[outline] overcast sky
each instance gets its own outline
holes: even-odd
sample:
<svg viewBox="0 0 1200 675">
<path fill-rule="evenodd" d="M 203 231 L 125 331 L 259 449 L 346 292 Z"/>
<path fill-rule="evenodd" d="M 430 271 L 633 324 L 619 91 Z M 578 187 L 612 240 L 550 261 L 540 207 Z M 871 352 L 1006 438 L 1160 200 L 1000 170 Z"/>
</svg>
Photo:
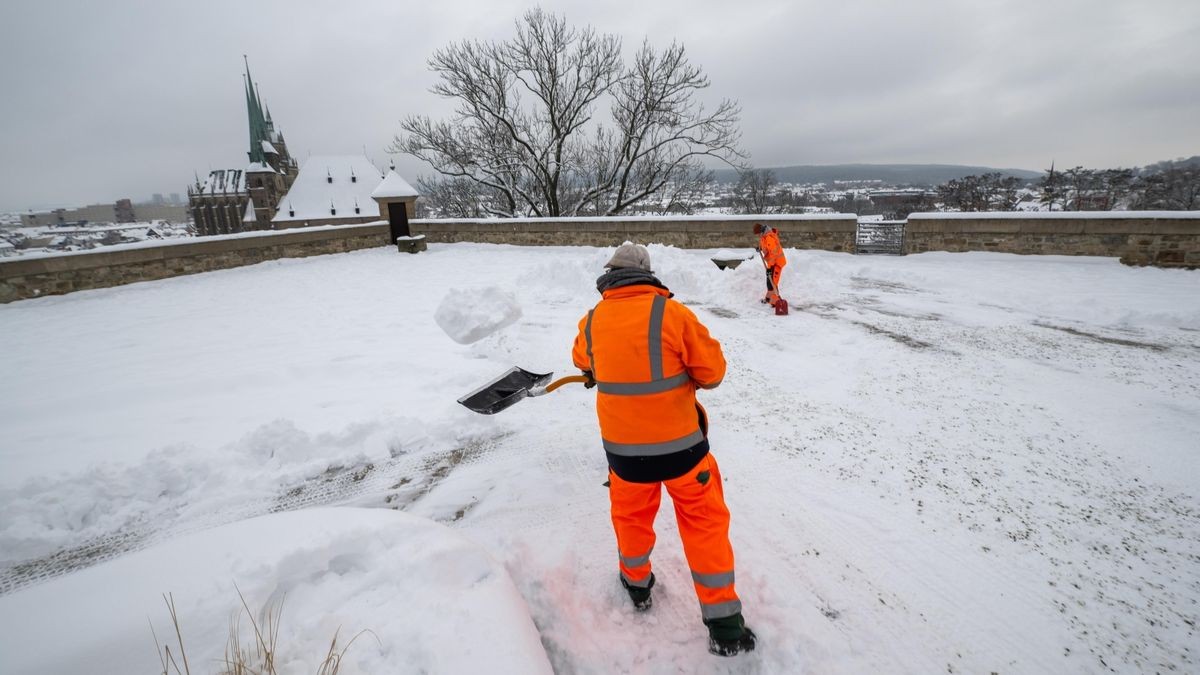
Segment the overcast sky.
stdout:
<svg viewBox="0 0 1200 675">
<path fill-rule="evenodd" d="M 643 0 L 620 3 L 568 0 L 542 2 L 541 7 L 621 37 L 628 55 L 645 39 L 659 47 L 678 39 L 712 80 L 706 99 L 733 98 L 742 106 L 743 145 L 757 166 L 850 163 L 948 163 L 1042 170 L 1053 160 L 1060 166 L 1133 166 L 1200 153 L 1200 0 L 1041 0 L 775 1 Z M 427 91 L 435 80 L 425 64 L 433 50 L 464 39 L 503 39 L 513 34 L 513 21 L 534 4 L 509 0 L 328 2 L 262 1 L 2 0 L 0 12 L 0 211 L 67 206 L 184 191 L 194 175 L 215 168 L 244 168 L 249 143 L 242 85 L 243 54 L 293 155 L 365 153 L 383 166 L 400 118 L 410 114 L 445 116 L 450 107 Z M 429 168 L 401 155 L 396 166 L 410 181 Z"/>
</svg>

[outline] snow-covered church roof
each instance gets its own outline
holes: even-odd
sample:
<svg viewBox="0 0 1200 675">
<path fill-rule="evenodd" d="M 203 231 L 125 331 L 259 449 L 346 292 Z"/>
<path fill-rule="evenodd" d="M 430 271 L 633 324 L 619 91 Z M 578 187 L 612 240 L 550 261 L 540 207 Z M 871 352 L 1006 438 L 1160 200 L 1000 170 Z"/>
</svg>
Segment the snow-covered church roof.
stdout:
<svg viewBox="0 0 1200 675">
<path fill-rule="evenodd" d="M 379 218 L 378 204 L 371 198 L 372 190 L 379 185 L 382 178 L 380 171 L 363 155 L 313 155 L 305 161 L 288 193 L 280 202 L 272 222 L 285 222 L 336 219 L 341 218 L 356 219 L 368 216 Z"/>
<path fill-rule="evenodd" d="M 406 181 L 393 170 L 389 170 L 385 178 L 371 194 L 371 198 L 392 198 L 415 197 L 419 196 L 418 192 Z"/>
<path fill-rule="evenodd" d="M 209 176 L 198 186 L 197 193 L 204 194 L 246 193 L 247 189 L 245 171 L 238 169 L 219 169 L 210 171 Z"/>
</svg>

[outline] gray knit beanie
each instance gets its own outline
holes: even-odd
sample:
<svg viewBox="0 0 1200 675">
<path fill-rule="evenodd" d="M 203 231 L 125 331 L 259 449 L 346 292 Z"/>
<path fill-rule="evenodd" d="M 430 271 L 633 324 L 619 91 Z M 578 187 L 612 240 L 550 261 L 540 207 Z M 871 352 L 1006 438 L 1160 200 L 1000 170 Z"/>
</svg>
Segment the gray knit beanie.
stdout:
<svg viewBox="0 0 1200 675">
<path fill-rule="evenodd" d="M 651 268 L 649 253 L 644 246 L 627 242 L 617 248 L 612 257 L 606 264 L 605 268 L 635 268 L 650 272 Z"/>
</svg>

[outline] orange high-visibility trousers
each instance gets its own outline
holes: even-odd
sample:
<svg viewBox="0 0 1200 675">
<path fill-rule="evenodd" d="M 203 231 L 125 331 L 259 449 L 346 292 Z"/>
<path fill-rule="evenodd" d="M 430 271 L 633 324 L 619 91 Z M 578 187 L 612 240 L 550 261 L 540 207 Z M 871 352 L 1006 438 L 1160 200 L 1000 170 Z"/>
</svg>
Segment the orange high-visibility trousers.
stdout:
<svg viewBox="0 0 1200 675">
<path fill-rule="evenodd" d="M 634 483 L 623 480 L 610 470 L 611 513 L 618 545 L 620 573 L 631 586 L 645 587 L 649 584 L 651 571 L 650 554 L 655 543 L 654 520 L 660 504 L 663 484 L 672 499 L 682 542 L 704 619 L 717 619 L 740 613 L 741 604 L 734 587 L 734 555 L 728 535 L 730 515 L 723 498 L 722 482 L 716 460 L 709 453 L 685 475 L 659 483 Z"/>
<path fill-rule="evenodd" d="M 766 299 L 773 304 L 781 298 L 778 292 L 780 279 L 782 274 L 782 269 L 786 263 L 784 263 L 767 268 L 767 288 Z"/>
</svg>

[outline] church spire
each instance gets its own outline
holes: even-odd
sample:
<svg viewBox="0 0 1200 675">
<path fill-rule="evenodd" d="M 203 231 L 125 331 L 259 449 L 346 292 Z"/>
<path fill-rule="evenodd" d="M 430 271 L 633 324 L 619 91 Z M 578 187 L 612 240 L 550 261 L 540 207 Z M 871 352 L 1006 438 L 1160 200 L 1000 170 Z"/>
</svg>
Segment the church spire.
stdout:
<svg viewBox="0 0 1200 675">
<path fill-rule="evenodd" d="M 265 157 L 263 149 L 263 142 L 268 140 L 266 125 L 260 101 L 256 93 L 252 77 L 249 70 L 248 59 L 243 54 L 246 66 L 245 82 L 250 142 L 250 149 L 248 153 L 249 161 L 253 163 L 265 164 Z"/>
</svg>

